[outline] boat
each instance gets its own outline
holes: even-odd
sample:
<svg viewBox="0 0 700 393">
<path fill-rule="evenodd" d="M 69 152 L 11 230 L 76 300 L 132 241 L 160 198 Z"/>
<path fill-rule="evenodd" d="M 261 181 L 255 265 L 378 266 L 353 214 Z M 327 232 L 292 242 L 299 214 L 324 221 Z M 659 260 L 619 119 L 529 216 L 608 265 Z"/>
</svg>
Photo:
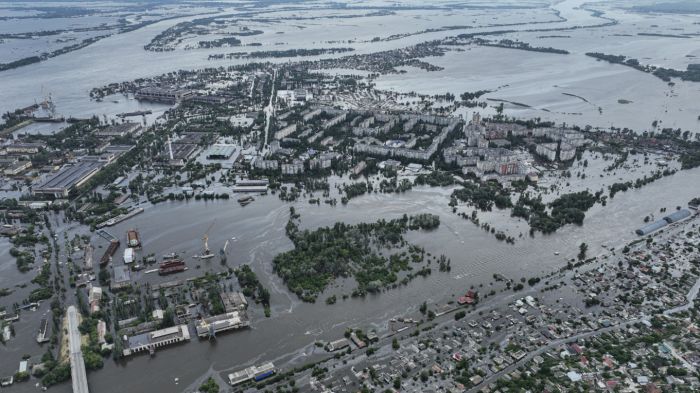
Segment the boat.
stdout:
<svg viewBox="0 0 700 393">
<path fill-rule="evenodd" d="M 134 229 L 130 229 L 127 233 L 127 235 L 128 247 L 137 248 L 141 247 L 141 244 L 138 232 Z"/>
<path fill-rule="evenodd" d="M 100 265 L 101 267 L 105 267 L 111 260 L 111 258 L 119 247 L 120 245 L 120 241 L 116 239 L 112 239 L 109 246 L 103 255 L 100 261 Z"/>
<path fill-rule="evenodd" d="M 249 204 L 254 201 L 254 198 L 251 196 L 244 196 L 246 197 L 242 197 L 237 200 L 238 202 L 241 206 L 245 206 Z"/>
<path fill-rule="evenodd" d="M 160 263 L 158 271 L 158 275 L 166 275 L 181 272 L 187 269 L 185 262 L 181 259 L 177 258 L 171 258 L 167 259 Z"/>
<path fill-rule="evenodd" d="M 33 117 L 32 120 L 36 122 L 53 123 L 61 123 L 65 121 L 65 117 L 59 117 L 47 116 L 45 117 Z"/>
<path fill-rule="evenodd" d="M 146 110 L 144 111 L 139 111 L 120 113 L 115 116 L 122 118 L 129 117 L 141 116 L 144 115 L 152 114 L 152 110 Z"/>
</svg>

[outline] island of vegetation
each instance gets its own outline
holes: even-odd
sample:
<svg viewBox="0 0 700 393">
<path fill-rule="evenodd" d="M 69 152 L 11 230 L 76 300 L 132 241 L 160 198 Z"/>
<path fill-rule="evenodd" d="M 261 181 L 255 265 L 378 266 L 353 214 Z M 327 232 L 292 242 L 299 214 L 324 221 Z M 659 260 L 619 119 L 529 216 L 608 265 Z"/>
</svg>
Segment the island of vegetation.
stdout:
<svg viewBox="0 0 700 393">
<path fill-rule="evenodd" d="M 689 64 L 685 71 L 649 65 L 644 65 L 634 58 L 628 58 L 623 55 L 613 55 L 596 52 L 590 52 L 585 55 L 601 60 L 606 61 L 610 63 L 624 65 L 655 76 L 664 81 L 670 82 L 672 78 L 679 78 L 685 81 L 700 82 L 700 64 Z"/>
<path fill-rule="evenodd" d="M 406 284 L 418 275 L 429 275 L 431 270 L 423 248 L 407 243 L 403 235 L 410 230 L 431 230 L 437 228 L 440 223 L 439 217 L 431 214 L 405 215 L 401 219 L 381 220 L 374 223 L 363 223 L 352 225 L 337 223 L 331 227 L 324 227 L 313 230 L 300 230 L 299 225 L 299 217 L 290 207 L 291 215 L 286 228 L 287 235 L 294 244 L 294 249 L 276 256 L 273 262 L 274 270 L 285 282 L 290 290 L 304 301 L 313 302 L 331 283 L 340 278 L 354 278 L 357 285 L 351 296 L 361 296 L 400 284 Z M 448 270 L 449 261 L 442 257 L 439 262 L 442 270 Z"/>
</svg>

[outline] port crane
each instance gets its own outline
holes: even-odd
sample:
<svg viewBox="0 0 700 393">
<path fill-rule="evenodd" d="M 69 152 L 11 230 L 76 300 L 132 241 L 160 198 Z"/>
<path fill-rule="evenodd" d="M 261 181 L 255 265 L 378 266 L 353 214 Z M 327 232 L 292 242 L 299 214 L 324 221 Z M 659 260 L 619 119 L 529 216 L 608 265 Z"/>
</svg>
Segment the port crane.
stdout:
<svg viewBox="0 0 700 393">
<path fill-rule="evenodd" d="M 208 244 L 208 235 L 210 231 L 214 225 L 216 221 L 216 218 L 210 225 L 206 231 L 202 239 L 204 243 L 204 251 L 203 255 L 200 256 L 200 259 L 208 259 L 213 257 L 214 255 L 210 250 Z"/>
<path fill-rule="evenodd" d="M 229 240 L 227 239 L 223 247 L 223 248 L 220 249 L 220 256 L 221 262 L 222 264 L 226 264 L 227 260 L 227 256 L 226 254 L 227 248 L 229 244 Z"/>
</svg>

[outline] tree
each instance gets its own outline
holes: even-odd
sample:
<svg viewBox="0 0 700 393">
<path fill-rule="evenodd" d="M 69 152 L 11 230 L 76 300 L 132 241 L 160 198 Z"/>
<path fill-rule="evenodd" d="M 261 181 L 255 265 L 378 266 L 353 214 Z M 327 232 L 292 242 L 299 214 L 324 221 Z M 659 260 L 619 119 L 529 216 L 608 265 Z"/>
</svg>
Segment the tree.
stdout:
<svg viewBox="0 0 700 393">
<path fill-rule="evenodd" d="M 397 339 L 398 338 L 393 338 L 392 343 L 392 347 L 394 350 L 398 350 L 400 347 L 400 345 Z"/>
<path fill-rule="evenodd" d="M 216 382 L 213 378 L 209 377 L 206 382 L 199 387 L 199 391 L 203 393 L 219 393 L 220 391 L 219 385 Z"/>
<path fill-rule="evenodd" d="M 169 307 L 164 311 L 163 315 L 163 319 L 161 322 L 161 329 L 171 327 L 175 325 L 174 313 L 173 308 Z"/>
<path fill-rule="evenodd" d="M 580 260 L 584 260 L 586 257 L 587 252 L 588 248 L 588 246 L 585 242 L 580 244 L 579 249 L 578 259 Z"/>
</svg>

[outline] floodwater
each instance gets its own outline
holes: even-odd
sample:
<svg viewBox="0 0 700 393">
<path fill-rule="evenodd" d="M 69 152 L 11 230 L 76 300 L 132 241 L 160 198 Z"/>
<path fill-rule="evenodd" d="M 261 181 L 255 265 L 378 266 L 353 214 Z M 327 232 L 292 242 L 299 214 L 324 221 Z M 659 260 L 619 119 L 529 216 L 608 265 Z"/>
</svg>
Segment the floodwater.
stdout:
<svg viewBox="0 0 700 393">
<path fill-rule="evenodd" d="M 459 34 L 507 29 L 520 31 L 499 38 L 519 39 L 537 46 L 550 46 L 571 51 L 570 56 L 494 48 L 476 48 L 427 61 L 446 67 L 443 71 L 433 72 L 411 69 L 407 75 L 387 75 L 377 81 L 378 88 L 425 93 L 457 93 L 486 89 L 494 91 L 484 97 L 523 103 L 533 108 L 507 107 L 506 114 L 527 117 L 538 117 L 582 125 L 628 127 L 641 130 L 650 127 L 652 120 L 660 120 L 662 125 L 694 130 L 698 126 L 696 104 L 700 99 L 700 87 L 696 84 L 678 81 L 673 88 L 650 75 L 622 66 L 598 62 L 583 53 L 594 50 L 637 57 L 644 63 L 673 66 L 682 69 L 698 54 L 697 38 L 642 37 L 635 34 L 652 28 L 648 16 L 627 13 L 615 8 L 606 9 L 606 15 L 620 21 L 619 25 L 600 28 L 548 31 L 552 29 L 595 25 L 606 22 L 580 7 L 582 0 L 567 0 L 553 6 L 566 21 L 562 22 L 551 10 L 538 9 L 507 12 L 502 10 L 400 11 L 393 15 L 340 19 L 283 20 L 278 23 L 244 22 L 239 24 L 265 31 L 263 35 L 244 37 L 245 43 L 261 43 L 261 47 L 220 48 L 209 50 L 179 50 L 156 53 L 143 50 L 143 46 L 164 29 L 195 17 L 188 17 L 164 21 L 128 33 L 112 36 L 80 50 L 39 63 L 0 73 L 0 111 L 4 112 L 28 105 L 52 92 L 58 113 L 73 117 L 102 116 L 146 108 L 129 100 L 97 102 L 89 100 L 89 89 L 111 83 L 158 75 L 173 70 L 223 66 L 245 63 L 246 59 L 208 61 L 208 54 L 230 52 L 338 46 L 355 48 L 358 54 L 400 48 L 417 43 Z M 680 24 L 688 27 L 686 33 L 695 33 L 698 29 L 691 19 L 683 16 L 653 18 L 655 31 L 670 33 Z M 446 26 L 473 26 L 468 28 L 411 35 L 390 41 L 369 42 L 375 37 L 412 33 Z M 327 17 L 338 13 L 315 9 L 307 15 Z M 282 17 L 299 16 L 299 13 L 279 11 L 269 15 Z M 652 53 L 642 53 L 643 48 L 664 48 Z M 573 94 L 585 98 L 588 102 L 561 93 Z M 276 58 L 272 62 L 286 62 L 290 59 Z M 631 104 L 619 104 L 618 99 L 629 100 Z M 233 13 L 229 8 L 220 15 Z M 519 22 L 536 23 L 512 25 Z"/>
<path fill-rule="evenodd" d="M 589 256 L 603 252 L 602 246 L 618 247 L 636 238 L 633 232 L 641 223 L 641 217 L 664 206 L 671 210 L 696 196 L 700 173 L 696 168 L 659 180 L 642 189 L 620 193 L 605 207 L 597 205 L 589 211 L 583 227 L 568 226 L 553 235 L 519 239 L 513 246 L 498 241 L 490 234 L 452 213 L 448 205 L 450 189 L 421 187 L 400 195 L 371 194 L 352 199 L 347 206 L 310 205 L 305 199 L 293 204 L 280 202 L 276 196 L 256 197 L 256 201 L 243 208 L 233 200 L 212 202 L 172 202 L 147 207 L 146 212 L 107 230 L 121 239 L 129 228 L 138 228 L 144 245 L 140 255 L 182 252 L 191 270 L 179 275 L 166 277 L 142 273 L 137 279 L 154 283 L 184 278 L 222 269 L 217 257 L 208 262 L 191 259 L 201 248 L 201 237 L 210 225 L 209 242 L 211 249 L 218 250 L 229 239 L 228 262 L 231 267 L 249 263 L 272 294 L 272 318 L 266 319 L 258 306 L 252 307 L 253 329 L 221 336 L 216 343 L 194 339 L 191 343 L 159 350 L 154 358 L 136 356 L 119 365 L 107 359 L 104 370 L 88 374 L 91 388 L 98 392 L 139 391 L 177 391 L 173 381 L 177 376 L 184 387 L 209 370 L 224 371 L 263 361 L 277 361 L 280 365 L 308 361 L 314 357 L 314 341 L 338 338 L 347 327 L 386 329 L 389 318 L 416 311 L 421 301 L 444 302 L 463 292 L 471 286 L 492 281 L 492 275 L 497 272 L 516 279 L 542 274 L 561 267 L 577 254 L 579 244 L 585 241 L 590 245 Z M 446 273 L 435 272 L 426 278 L 418 278 L 406 286 L 362 299 L 342 300 L 328 307 L 323 301 L 330 291 L 321 295 L 317 304 L 302 303 L 287 291 L 283 283 L 272 273 L 271 260 L 278 253 L 291 249 L 292 245 L 283 232 L 291 206 L 295 207 L 305 228 L 313 228 L 341 221 L 352 223 L 397 218 L 407 212 L 416 213 L 427 212 L 440 215 L 441 227 L 430 233 L 412 232 L 407 235 L 408 241 L 422 246 L 433 255 L 444 254 L 452 260 L 452 272 Z M 527 233 L 524 223 L 516 219 L 506 219 L 500 225 L 520 226 Z M 28 326 L 32 338 L 40 317 L 25 313 L 35 325 Z M 14 363 L 0 362 L 5 374 L 12 370 Z M 51 388 L 55 391 L 70 391 L 69 384 Z M 105 248 L 98 248 L 95 253 L 98 259 Z M 97 240 L 104 247 L 106 242 Z"/>
<path fill-rule="evenodd" d="M 597 205 L 589 211 L 583 227 L 567 226 L 553 235 L 519 238 L 514 245 L 506 245 L 470 222 L 455 215 L 447 205 L 451 189 L 419 188 L 401 195 L 372 194 L 352 199 L 347 206 L 310 205 L 305 199 L 293 204 L 279 202 L 276 196 L 256 197 L 256 201 L 243 208 L 233 200 L 208 202 L 169 202 L 146 207 L 146 212 L 107 230 L 122 239 L 129 228 L 138 228 L 144 244 L 142 254 L 184 253 L 191 270 L 168 278 L 142 273 L 136 279 L 153 283 L 222 270 L 216 258 L 206 263 L 191 258 L 201 250 L 201 238 L 211 224 L 210 247 L 218 251 L 228 239 L 228 265 L 250 264 L 272 295 L 272 318 L 266 319 L 260 308 L 253 307 L 253 329 L 221 336 L 217 342 L 197 341 L 161 350 L 154 357 L 138 356 L 119 364 L 106 360 L 104 370 L 88 374 L 91 390 L 102 393 L 133 391 L 171 392 L 181 390 L 209 370 L 223 371 L 272 360 L 280 364 L 299 364 L 315 357 L 314 341 L 338 338 L 347 327 L 386 329 L 387 320 L 416 310 L 420 303 L 446 301 L 479 283 L 488 283 L 496 271 L 512 278 L 529 277 L 561 267 L 577 254 L 580 242 L 588 242 L 590 256 L 600 253 L 604 246 L 616 247 L 636 238 L 634 232 L 644 216 L 663 207 L 672 209 L 697 196 L 700 168 L 658 180 L 642 189 L 618 194 L 606 207 Z M 588 29 L 551 33 L 568 35 L 572 38 L 536 38 L 550 33 L 518 33 L 523 41 L 570 50 L 569 56 L 503 49 L 475 47 L 427 61 L 445 67 L 444 71 L 430 73 L 412 70 L 406 75 L 380 77 L 378 88 L 434 93 L 494 90 L 485 97 L 520 102 L 531 108 L 507 105 L 506 114 L 527 117 L 535 116 L 580 125 L 632 127 L 641 131 L 658 118 L 665 125 L 697 130 L 697 104 L 700 100 L 698 84 L 678 82 L 673 88 L 654 77 L 628 68 L 599 62 L 584 55 L 597 42 L 608 42 L 605 52 L 616 54 L 615 43 L 635 41 L 615 34 L 650 25 L 647 17 L 631 16 L 618 10 L 609 14 L 623 22 L 607 31 Z M 444 254 L 452 260 L 452 271 L 415 279 L 407 286 L 362 299 L 347 299 L 330 306 L 323 302 L 327 294 L 320 295 L 318 304 L 302 304 L 272 272 L 272 257 L 293 247 L 284 232 L 290 206 L 295 206 L 304 227 L 313 228 L 341 221 L 352 223 L 397 218 L 406 213 L 430 212 L 441 216 L 441 228 L 429 233 L 410 232 L 406 238 L 435 255 Z M 2 112 L 30 104 L 51 91 L 60 114 L 78 117 L 107 115 L 148 108 L 124 97 L 113 97 L 100 103 L 89 100 L 88 93 L 92 87 L 176 70 L 235 64 L 245 60 L 207 61 L 208 51 L 147 52 L 141 48 L 164 29 L 190 17 L 158 23 L 126 34 L 110 37 L 81 50 L 34 65 L 0 73 L 0 108 Z M 328 41 L 353 39 L 359 42 L 334 44 L 355 47 L 359 53 L 398 48 L 423 41 L 466 32 L 471 29 L 431 33 L 375 43 L 358 41 L 446 25 L 471 24 L 486 32 L 488 20 L 503 12 L 478 11 L 469 17 L 457 14 L 445 20 L 440 13 L 407 12 L 394 16 L 305 22 L 305 29 L 296 29 L 297 21 L 285 21 L 259 37 L 245 38 L 265 42 L 261 50 L 330 46 L 327 42 L 318 42 L 319 32 L 340 31 L 324 37 Z M 32 339 L 47 305 L 34 312 L 25 312 L 16 327 L 19 336 L 0 350 L 0 375 L 12 375 L 23 352 L 35 355 L 43 352 Z M 655 47 L 662 46 L 665 60 L 651 57 L 644 61 L 681 67 L 685 62 L 671 59 L 697 52 L 696 38 L 679 43 L 678 39 L 654 37 Z M 10 255 L 7 240 L 0 238 L 0 288 L 29 281 L 36 272 L 19 274 Z M 575 0 L 556 4 L 568 26 L 600 23 Z M 527 232 L 525 222 L 493 213 L 497 229 L 508 228 L 510 233 Z M 537 17 L 533 11 L 519 10 L 519 17 L 534 21 L 553 20 L 552 13 Z M 26 296 L 30 286 L 0 301 L 5 307 Z M 682 16 L 657 18 L 660 27 L 686 21 Z M 623 54 L 639 56 L 643 45 L 628 44 Z M 11 389 L 20 392 L 36 390 L 31 384 L 18 384 Z M 69 393 L 71 384 L 62 384 L 50 390 Z M 104 251 L 105 242 L 98 240 L 95 259 Z M 560 22 L 537 24 L 538 28 L 561 26 Z M 618 104 L 619 99 L 630 100 L 630 104 Z M 584 97 L 587 102 L 563 93 Z M 531 27 L 513 26 L 518 30 Z"/>
</svg>

